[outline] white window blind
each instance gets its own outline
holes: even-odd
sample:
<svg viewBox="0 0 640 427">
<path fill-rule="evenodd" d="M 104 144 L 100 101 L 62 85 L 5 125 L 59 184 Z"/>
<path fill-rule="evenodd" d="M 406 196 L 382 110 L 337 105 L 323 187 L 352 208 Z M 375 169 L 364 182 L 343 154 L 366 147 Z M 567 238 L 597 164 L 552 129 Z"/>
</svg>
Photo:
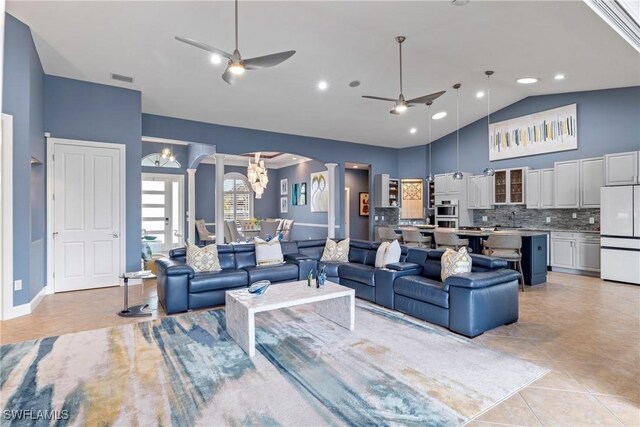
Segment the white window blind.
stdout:
<svg viewBox="0 0 640 427">
<path fill-rule="evenodd" d="M 250 187 L 245 176 L 238 173 L 225 174 L 224 189 L 224 216 L 225 220 L 243 220 L 253 218 L 253 199 Z"/>
</svg>

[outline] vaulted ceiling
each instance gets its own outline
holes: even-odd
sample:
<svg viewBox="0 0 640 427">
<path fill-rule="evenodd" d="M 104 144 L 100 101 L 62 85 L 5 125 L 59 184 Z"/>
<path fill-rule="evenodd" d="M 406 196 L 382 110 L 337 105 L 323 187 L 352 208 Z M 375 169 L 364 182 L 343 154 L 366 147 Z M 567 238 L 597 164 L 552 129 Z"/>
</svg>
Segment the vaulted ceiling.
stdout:
<svg viewBox="0 0 640 427">
<path fill-rule="evenodd" d="M 476 99 L 476 92 L 486 89 L 485 69 L 493 70 L 491 99 L 493 111 L 531 95 L 640 85 L 640 56 L 581 1 L 523 1 L 503 2 L 471 1 L 465 6 L 453 6 L 447 1 L 334 1 L 312 2 L 240 1 L 240 49 L 245 58 L 291 49 L 298 51 L 291 59 L 273 68 L 246 73 L 237 85 L 230 87 L 220 78 L 225 66 L 212 64 L 207 53 L 173 40 L 176 35 L 193 38 L 228 51 L 233 51 L 233 3 L 228 1 L 197 2 L 104 2 L 8 1 L 6 10 L 30 26 L 46 73 L 135 89 L 142 91 L 143 112 L 236 126 L 393 147 L 418 145 L 427 142 L 428 108 L 418 105 L 400 117 L 388 114 L 391 104 L 361 98 L 362 94 L 395 98 L 399 93 L 396 35 L 404 35 L 404 93 L 411 98 L 446 89 L 447 93 L 435 102 L 431 112 L 447 111 L 449 116 L 433 122 L 433 139 L 456 130 L 454 83 L 463 83 L 460 92 L 460 126 L 487 115 L 486 98 Z M 110 79 L 111 72 L 135 77 L 134 84 L 119 83 Z M 516 84 L 516 78 L 533 75 L 541 80 L 535 85 Z M 320 79 L 329 83 L 326 92 L 316 89 Z M 567 78 L 557 82 L 553 77 L 560 72 Z M 348 83 L 358 79 L 361 85 L 352 89 Z"/>
</svg>

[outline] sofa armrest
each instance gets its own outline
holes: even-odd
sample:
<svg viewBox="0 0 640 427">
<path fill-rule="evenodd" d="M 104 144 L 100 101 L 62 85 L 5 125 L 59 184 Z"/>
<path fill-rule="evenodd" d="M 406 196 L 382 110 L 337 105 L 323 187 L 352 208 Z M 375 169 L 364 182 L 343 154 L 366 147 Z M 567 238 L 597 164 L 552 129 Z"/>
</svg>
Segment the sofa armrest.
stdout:
<svg viewBox="0 0 640 427">
<path fill-rule="evenodd" d="M 448 277 L 445 281 L 445 288 L 453 287 L 473 289 L 485 288 L 516 280 L 520 277 L 519 273 L 513 270 L 505 269 L 500 269 L 491 271 L 466 273 Z"/>
<path fill-rule="evenodd" d="M 307 255 L 300 253 L 291 253 L 293 254 L 288 254 L 284 256 L 285 261 L 289 261 L 295 263 L 299 263 L 297 262 L 311 260 L 311 257 Z"/>
<path fill-rule="evenodd" d="M 416 269 L 420 269 L 421 267 L 420 265 L 415 263 L 409 262 L 397 262 L 399 263 L 395 263 L 387 264 L 386 267 L 388 269 L 399 271 L 411 270 Z"/>
<path fill-rule="evenodd" d="M 175 260 L 168 258 L 160 258 L 155 261 L 156 266 L 159 271 L 163 271 L 163 274 L 167 276 L 175 276 L 186 275 L 190 278 L 194 278 L 195 272 L 192 267 L 183 262 Z"/>
<path fill-rule="evenodd" d="M 375 270 L 375 302 L 378 304 L 388 308 L 394 309 L 394 291 L 393 284 L 396 279 L 403 276 L 420 275 L 422 267 L 417 264 L 414 264 L 413 268 L 407 268 L 403 270 L 396 270 L 388 268 L 379 268 Z M 399 263 L 402 264 L 411 264 L 413 263 Z M 388 267 L 396 264 L 391 264 L 386 267 Z"/>
</svg>

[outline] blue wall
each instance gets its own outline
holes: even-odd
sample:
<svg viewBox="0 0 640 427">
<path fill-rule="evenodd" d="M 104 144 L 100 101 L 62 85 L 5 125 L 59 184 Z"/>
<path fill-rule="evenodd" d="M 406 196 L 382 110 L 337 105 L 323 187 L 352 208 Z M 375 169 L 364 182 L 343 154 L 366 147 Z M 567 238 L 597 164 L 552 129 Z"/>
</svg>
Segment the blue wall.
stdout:
<svg viewBox="0 0 640 427">
<path fill-rule="evenodd" d="M 497 169 L 527 166 L 535 169 L 553 167 L 554 162 L 559 161 L 600 156 L 610 153 L 638 150 L 640 146 L 640 87 L 634 87 L 545 95 L 526 98 L 491 114 L 492 123 L 562 106 L 577 103 L 578 123 L 578 150 L 573 150 L 490 162 L 492 168 Z M 487 121 L 485 117 L 460 129 L 460 170 L 480 174 L 489 163 L 488 158 Z M 398 168 L 401 177 L 427 177 L 427 159 L 426 146 L 418 146 L 400 150 L 398 157 Z M 432 148 L 434 173 L 450 172 L 456 170 L 456 136 L 454 132 L 433 142 Z"/>
<path fill-rule="evenodd" d="M 356 169 L 345 169 L 345 187 L 350 187 L 350 200 L 344 203 L 349 203 L 350 221 L 350 237 L 356 239 L 369 240 L 369 216 L 359 216 L 359 192 L 369 192 L 369 175 L 368 170 Z"/>
<path fill-rule="evenodd" d="M 3 79 L 3 113 L 13 115 L 13 226 L 14 280 L 22 280 L 23 290 L 14 292 L 14 306 L 29 302 L 45 286 L 45 267 L 46 259 L 44 238 L 45 234 L 45 175 L 43 165 L 30 165 L 31 156 L 43 162 L 45 157 L 43 90 L 44 74 L 29 27 L 8 14 L 5 14 L 5 41 Z"/>
<path fill-rule="evenodd" d="M 45 78 L 45 129 L 52 137 L 122 144 L 126 145 L 126 270 L 131 271 L 140 270 L 141 193 L 141 93 L 137 91 L 48 75 Z"/>
</svg>

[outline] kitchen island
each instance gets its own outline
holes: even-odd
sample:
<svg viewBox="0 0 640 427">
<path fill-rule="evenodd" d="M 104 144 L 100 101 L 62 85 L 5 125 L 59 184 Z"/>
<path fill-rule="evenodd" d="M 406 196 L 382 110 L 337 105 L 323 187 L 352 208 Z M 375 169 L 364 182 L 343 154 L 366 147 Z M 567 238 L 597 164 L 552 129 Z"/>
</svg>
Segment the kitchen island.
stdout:
<svg viewBox="0 0 640 427">
<path fill-rule="evenodd" d="M 506 232 L 520 235 L 522 238 L 522 267 L 525 285 L 532 286 L 546 282 L 547 271 L 548 249 L 547 240 L 548 232 L 542 231 L 514 228 L 499 228 L 498 232 Z M 469 246 L 474 253 L 482 253 L 482 241 L 495 232 L 488 230 L 484 231 L 477 229 L 456 229 L 452 231 L 459 236 L 469 240 Z M 433 234 L 437 227 L 430 225 L 414 225 L 411 227 L 417 227 L 425 235 L 430 235 L 434 242 Z M 403 226 L 397 227 L 398 233 Z M 447 231 L 452 229 L 442 229 Z"/>
</svg>

